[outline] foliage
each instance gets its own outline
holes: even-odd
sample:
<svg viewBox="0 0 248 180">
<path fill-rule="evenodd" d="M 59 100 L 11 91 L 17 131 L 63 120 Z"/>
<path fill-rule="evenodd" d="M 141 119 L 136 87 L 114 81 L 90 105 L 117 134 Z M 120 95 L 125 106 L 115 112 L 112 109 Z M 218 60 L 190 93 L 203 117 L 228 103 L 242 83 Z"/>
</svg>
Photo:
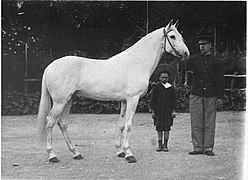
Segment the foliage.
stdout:
<svg viewBox="0 0 248 180">
<path fill-rule="evenodd" d="M 114 113 L 118 113 L 120 108 L 120 104 L 119 102 L 109 101 L 111 102 L 98 101 L 89 99 L 81 98 L 75 98 L 77 99 L 73 99 L 73 101 L 71 109 L 71 113 L 95 113 L 99 114 L 103 113 L 107 114 Z"/>
<path fill-rule="evenodd" d="M 21 92 L 13 91 L 14 92 L 6 91 L 2 93 L 2 115 L 19 115 L 38 114 L 38 108 L 40 97 L 40 93 L 34 92 L 36 93 L 31 93 L 25 94 Z M 89 99 L 77 98 L 73 98 L 73 101 L 71 109 L 71 113 L 98 113 L 96 114 L 102 113 L 106 114 L 115 113 L 120 113 L 120 102 L 116 102 L 112 101 L 111 102 L 97 101 Z M 234 110 L 239 110 L 237 111 L 245 110 L 246 102 L 246 96 L 245 92 L 237 89 L 233 89 L 235 90 L 225 92 L 224 105 L 219 111 Z M 176 88 L 177 94 L 177 112 L 188 112 L 189 106 L 189 88 L 179 86 Z M 149 99 L 146 95 L 145 97 L 141 98 L 138 105 L 136 112 L 140 112 L 145 113 L 150 112 L 150 103 Z"/>
<path fill-rule="evenodd" d="M 224 104 L 222 108 L 219 109 L 221 110 L 234 110 L 241 111 L 245 109 L 246 105 L 246 91 L 238 89 L 235 89 L 231 90 L 225 91 L 224 98 Z"/>
<path fill-rule="evenodd" d="M 2 93 L 2 100 L 1 104 L 2 108 L 2 115 L 19 115 L 36 114 L 38 110 L 40 93 L 34 93 L 24 94 L 23 92 L 11 91 L 13 92 L 7 91 L 3 92 Z"/>
<path fill-rule="evenodd" d="M 190 91 L 189 87 L 179 86 L 176 89 L 176 95 L 177 107 L 177 111 L 180 112 L 188 112 L 189 110 L 189 97 Z"/>
</svg>

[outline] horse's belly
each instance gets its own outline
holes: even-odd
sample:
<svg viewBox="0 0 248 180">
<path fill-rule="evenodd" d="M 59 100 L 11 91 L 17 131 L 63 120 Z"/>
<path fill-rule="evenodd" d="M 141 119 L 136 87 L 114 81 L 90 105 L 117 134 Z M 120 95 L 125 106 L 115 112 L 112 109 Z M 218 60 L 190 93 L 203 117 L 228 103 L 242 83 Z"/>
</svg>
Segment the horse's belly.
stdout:
<svg viewBox="0 0 248 180">
<path fill-rule="evenodd" d="M 95 83 L 97 82 L 91 83 L 93 82 L 81 84 L 82 86 L 78 89 L 77 90 L 76 95 L 79 96 L 96 100 L 107 101 L 121 101 L 134 96 L 141 96 L 146 92 L 147 88 L 147 83 L 137 83 L 139 82 L 133 83 L 128 83 L 130 84 L 117 82 L 115 83 L 108 82 L 104 81 L 106 82 L 101 82 Z"/>
<path fill-rule="evenodd" d="M 93 91 L 83 90 L 79 90 L 77 91 L 76 91 L 75 95 L 79 97 L 83 97 L 96 100 L 105 101 L 120 101 L 125 99 L 123 94 L 120 92 L 113 93 L 113 92 L 94 91 L 93 89 Z"/>
</svg>

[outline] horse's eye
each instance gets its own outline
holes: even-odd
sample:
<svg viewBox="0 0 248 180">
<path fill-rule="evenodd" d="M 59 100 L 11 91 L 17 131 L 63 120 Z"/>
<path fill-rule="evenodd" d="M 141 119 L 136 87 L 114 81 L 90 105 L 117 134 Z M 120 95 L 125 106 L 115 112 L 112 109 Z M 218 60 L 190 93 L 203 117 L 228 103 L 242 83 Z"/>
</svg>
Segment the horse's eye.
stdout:
<svg viewBox="0 0 248 180">
<path fill-rule="evenodd" d="M 175 40 L 175 36 L 173 35 L 169 37 L 172 39 Z"/>
</svg>

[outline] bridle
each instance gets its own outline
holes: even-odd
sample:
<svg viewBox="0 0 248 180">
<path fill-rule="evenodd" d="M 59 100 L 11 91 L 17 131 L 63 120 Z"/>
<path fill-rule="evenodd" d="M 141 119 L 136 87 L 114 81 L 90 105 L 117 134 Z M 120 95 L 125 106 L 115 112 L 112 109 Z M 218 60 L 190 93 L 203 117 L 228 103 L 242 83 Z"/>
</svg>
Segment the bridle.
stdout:
<svg viewBox="0 0 248 180">
<path fill-rule="evenodd" d="M 167 39 L 170 45 L 177 56 L 180 57 L 180 53 L 175 49 L 168 37 L 168 33 L 174 30 L 170 29 L 166 32 L 164 27 L 164 29 L 163 29 L 164 33 L 165 40 L 164 45 L 164 50 L 166 53 L 166 39 Z"/>
<path fill-rule="evenodd" d="M 166 32 L 165 29 L 166 28 L 163 29 L 164 33 L 165 40 L 164 43 L 164 52 L 166 52 L 166 39 L 167 39 L 170 45 L 177 56 L 180 57 L 180 53 L 176 50 L 169 39 L 168 34 L 170 32 L 174 30 L 170 29 Z M 186 80 L 186 72 L 185 74 L 185 82 Z M 185 70 L 186 68 L 186 62 L 185 64 Z"/>
</svg>

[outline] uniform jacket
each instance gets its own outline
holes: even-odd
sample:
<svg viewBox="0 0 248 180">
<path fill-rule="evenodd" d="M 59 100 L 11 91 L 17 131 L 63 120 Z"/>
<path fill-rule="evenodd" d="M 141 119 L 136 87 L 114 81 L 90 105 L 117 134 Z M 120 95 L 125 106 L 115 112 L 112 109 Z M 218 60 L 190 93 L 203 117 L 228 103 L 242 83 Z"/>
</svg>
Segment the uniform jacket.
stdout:
<svg viewBox="0 0 248 180">
<path fill-rule="evenodd" d="M 211 97 L 215 96 L 218 98 L 223 98 L 224 96 L 224 63 L 223 63 L 214 56 L 212 54 L 208 55 L 203 55 L 201 54 L 191 58 L 187 63 L 187 69 L 193 71 L 193 80 L 192 84 L 191 93 L 192 94 L 203 97 Z"/>
</svg>

